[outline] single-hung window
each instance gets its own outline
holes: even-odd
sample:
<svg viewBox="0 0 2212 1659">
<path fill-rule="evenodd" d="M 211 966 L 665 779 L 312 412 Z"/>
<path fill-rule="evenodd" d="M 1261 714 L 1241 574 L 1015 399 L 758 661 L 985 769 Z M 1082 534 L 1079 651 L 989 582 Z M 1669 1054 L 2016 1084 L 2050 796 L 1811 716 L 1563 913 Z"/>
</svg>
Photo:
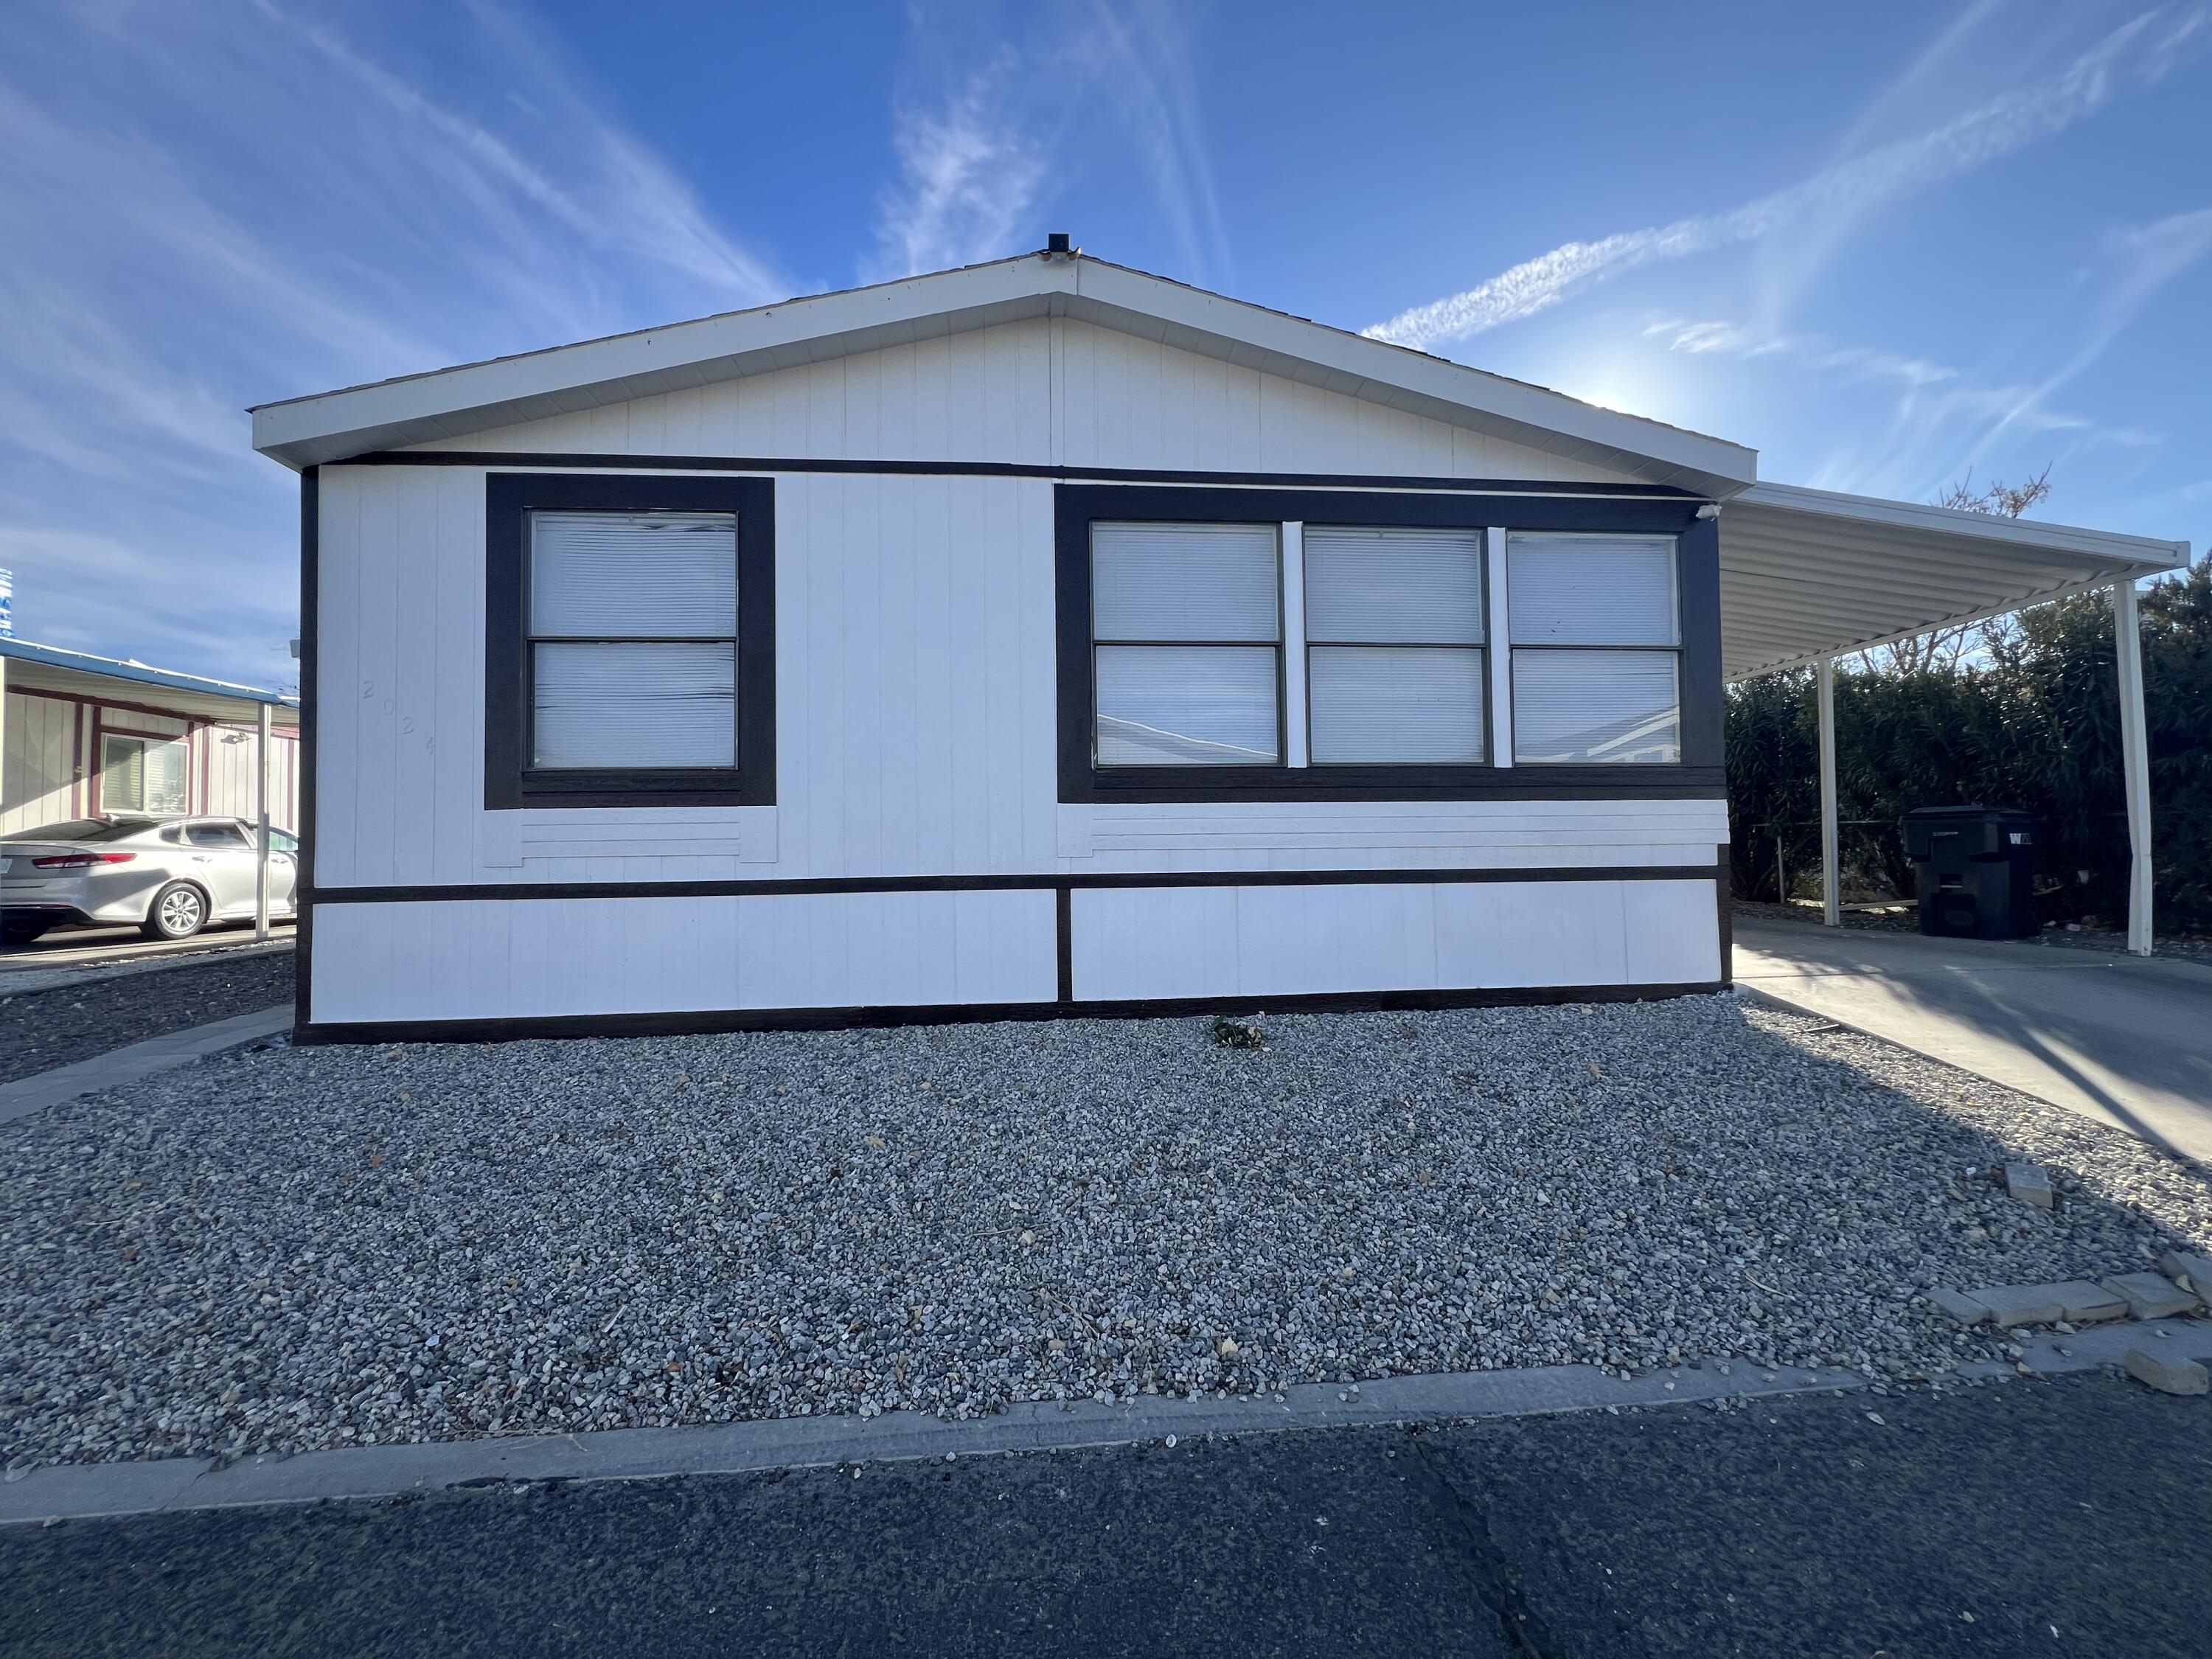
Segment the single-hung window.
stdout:
<svg viewBox="0 0 2212 1659">
<path fill-rule="evenodd" d="M 485 803 L 488 809 L 774 805 L 775 800 L 775 483 L 769 478 L 493 471 L 486 479 Z"/>
<path fill-rule="evenodd" d="M 729 768 L 737 757 L 738 517 L 730 514 L 559 512 L 531 513 L 528 647 L 532 696 L 530 763 L 533 769 Z"/>
<path fill-rule="evenodd" d="M 1098 766 L 1273 765 L 1281 758 L 1279 531 L 1277 524 L 1099 523 L 1091 526 L 1093 669 L 1096 690 L 1095 761 Z"/>
<path fill-rule="evenodd" d="M 1485 760 L 1483 533 L 1480 530 L 1308 526 L 1303 537 L 1310 757 L 1312 763 L 1474 764 Z"/>
<path fill-rule="evenodd" d="M 1674 538 L 1620 535 L 1516 533 L 1507 539 L 1515 757 L 1521 763 L 1670 763 L 1680 761 L 1680 646 Z"/>
</svg>

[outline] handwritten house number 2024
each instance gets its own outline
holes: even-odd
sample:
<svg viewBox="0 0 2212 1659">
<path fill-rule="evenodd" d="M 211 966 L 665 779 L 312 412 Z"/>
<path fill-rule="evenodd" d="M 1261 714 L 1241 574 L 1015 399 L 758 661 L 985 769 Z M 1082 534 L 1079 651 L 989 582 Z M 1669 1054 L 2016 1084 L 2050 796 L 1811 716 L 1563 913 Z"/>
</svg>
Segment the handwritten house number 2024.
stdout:
<svg viewBox="0 0 2212 1659">
<path fill-rule="evenodd" d="M 400 735 L 413 735 L 416 730 L 413 716 L 400 717 L 399 728 Z M 376 694 L 375 683 L 372 680 L 363 680 L 362 695 L 364 701 L 374 700 Z M 396 708 L 396 699 L 387 696 L 381 702 L 382 712 L 388 715 L 392 714 Z M 427 751 L 434 751 L 435 738 L 434 734 L 426 738 L 424 746 Z"/>
</svg>

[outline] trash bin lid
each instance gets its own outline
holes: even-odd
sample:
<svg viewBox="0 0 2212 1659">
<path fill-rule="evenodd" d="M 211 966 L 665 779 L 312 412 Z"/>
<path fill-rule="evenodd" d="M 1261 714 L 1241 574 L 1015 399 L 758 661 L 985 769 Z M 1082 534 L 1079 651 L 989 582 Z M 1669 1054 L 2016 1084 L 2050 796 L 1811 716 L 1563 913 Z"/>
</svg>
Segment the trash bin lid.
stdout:
<svg viewBox="0 0 2212 1659">
<path fill-rule="evenodd" d="M 2035 821 L 2036 815 L 2018 809 L 1974 805 L 1920 807 L 1907 811 L 1904 816 L 1905 821 L 1935 821 L 1984 822 L 1996 820 Z"/>
</svg>

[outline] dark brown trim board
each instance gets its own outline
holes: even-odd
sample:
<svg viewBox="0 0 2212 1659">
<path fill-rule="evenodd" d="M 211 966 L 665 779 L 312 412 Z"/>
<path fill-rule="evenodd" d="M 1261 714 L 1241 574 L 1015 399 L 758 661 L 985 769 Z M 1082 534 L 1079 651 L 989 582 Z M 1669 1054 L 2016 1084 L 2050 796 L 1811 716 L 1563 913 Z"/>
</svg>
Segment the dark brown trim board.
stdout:
<svg viewBox="0 0 2212 1659">
<path fill-rule="evenodd" d="M 301 473 L 300 519 L 300 583 L 301 629 L 298 797 L 297 831 L 300 841 L 295 894 L 295 1034 L 306 1031 L 311 1024 L 313 947 L 314 856 L 318 839 L 316 819 L 319 647 L 319 470 L 310 465 Z"/>
<path fill-rule="evenodd" d="M 1719 993 L 1728 988 L 1717 982 L 1338 994 L 1123 1001 L 981 1004 L 633 1013 L 467 1020 L 338 1024 L 298 1028 L 295 1041 L 305 1044 L 447 1042 L 484 1042 L 529 1039 L 668 1036 L 770 1030 L 804 1030 L 1070 1018 L 1129 1018 L 1217 1014 L 1431 1011 L 1458 1008 L 1638 1002 Z"/>
<path fill-rule="evenodd" d="M 1685 496 L 1567 499 L 1494 494 L 1138 488 L 1062 483 L 1055 490 L 1055 677 L 1059 799 L 1065 804 L 1445 799 L 1724 799 L 1717 527 L 1696 517 L 1698 503 Z M 1091 757 L 1095 696 L 1089 527 L 1099 520 L 1301 521 L 1306 524 L 1640 532 L 1677 537 L 1684 760 L 1674 765 L 1268 766 L 1099 768 Z"/>
<path fill-rule="evenodd" d="M 493 901 L 520 902 L 615 898 L 680 898 L 938 891 L 998 891 L 1242 886 L 1291 886 L 1653 880 L 1723 880 L 1726 866 L 1705 865 L 1414 869 L 1386 868 L 1022 873 L 621 882 L 459 884 L 398 886 L 354 886 L 319 890 L 319 903 L 430 903 Z"/>
<path fill-rule="evenodd" d="M 776 799 L 775 632 L 775 485 L 768 479 L 502 472 L 486 479 L 485 808 L 490 811 L 531 806 L 773 805 Z M 732 513 L 738 518 L 735 763 L 732 767 L 690 770 L 536 771 L 528 766 L 530 693 L 525 619 L 528 604 L 527 518 L 532 508 L 618 512 L 682 511 Z"/>
<path fill-rule="evenodd" d="M 1095 467 L 982 461 L 786 457 L 758 457 L 531 452 L 402 450 L 371 452 L 326 465 L 455 466 L 492 469 L 771 473 L 825 473 L 1026 478 L 1127 483 L 1265 486 L 1293 489 L 1407 489 L 1481 495 L 1516 495 L 1695 501 L 1702 499 L 1670 486 L 1626 483 L 1572 483 L 1541 480 L 1480 479 L 1437 476 L 1277 473 Z"/>
</svg>

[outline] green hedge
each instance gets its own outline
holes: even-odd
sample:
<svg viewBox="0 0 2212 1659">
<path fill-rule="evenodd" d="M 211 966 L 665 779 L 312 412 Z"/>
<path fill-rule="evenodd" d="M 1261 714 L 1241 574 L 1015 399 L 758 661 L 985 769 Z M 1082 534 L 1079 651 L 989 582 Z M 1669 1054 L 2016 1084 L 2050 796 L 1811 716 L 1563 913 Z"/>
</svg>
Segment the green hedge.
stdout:
<svg viewBox="0 0 2212 1659">
<path fill-rule="evenodd" d="M 2076 595 L 2025 611 L 1990 630 L 1959 669 L 1899 672 L 1838 664 L 1836 678 L 1838 802 L 1842 831 L 1845 896 L 1911 892 L 1897 821 L 1912 806 L 1974 803 L 2022 808 L 2042 818 L 2039 884 L 2046 921 L 2090 917 L 2120 926 L 2126 913 L 2127 855 L 2112 610 L 2106 593 Z M 2212 931 L 2212 558 L 2142 592 L 2159 932 Z M 1810 670 L 1748 680 L 1729 690 L 1727 750 L 1735 890 L 1746 898 L 1777 897 L 1777 838 L 1781 838 L 1792 892 L 1816 892 L 1819 809 L 1815 698 Z"/>
</svg>

